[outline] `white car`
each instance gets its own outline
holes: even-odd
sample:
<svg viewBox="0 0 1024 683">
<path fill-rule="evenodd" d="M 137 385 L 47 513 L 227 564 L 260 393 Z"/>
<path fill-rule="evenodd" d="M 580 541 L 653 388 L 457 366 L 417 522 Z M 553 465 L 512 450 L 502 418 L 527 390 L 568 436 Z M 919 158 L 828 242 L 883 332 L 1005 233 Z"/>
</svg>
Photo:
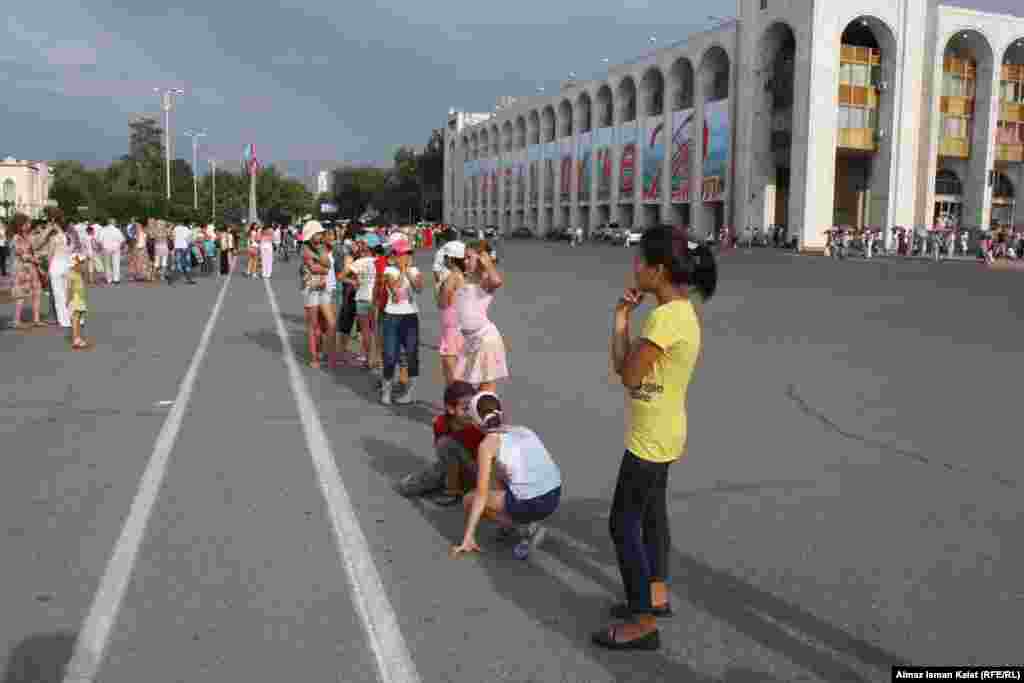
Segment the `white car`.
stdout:
<svg viewBox="0 0 1024 683">
<path fill-rule="evenodd" d="M 631 246 L 635 244 L 639 244 L 642 238 L 643 231 L 635 228 L 628 231 L 624 242 L 624 246 L 627 247 Z"/>
</svg>

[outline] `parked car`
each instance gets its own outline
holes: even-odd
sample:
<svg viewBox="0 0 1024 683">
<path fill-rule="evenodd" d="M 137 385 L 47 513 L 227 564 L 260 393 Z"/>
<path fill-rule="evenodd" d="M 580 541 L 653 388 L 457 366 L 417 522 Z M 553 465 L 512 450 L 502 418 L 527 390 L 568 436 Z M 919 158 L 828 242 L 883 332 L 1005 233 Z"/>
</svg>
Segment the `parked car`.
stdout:
<svg viewBox="0 0 1024 683">
<path fill-rule="evenodd" d="M 534 235 L 530 228 L 525 227 L 521 227 L 516 229 L 509 233 L 509 238 L 520 239 L 530 239 L 534 237 Z"/>
<path fill-rule="evenodd" d="M 471 240 L 480 238 L 479 229 L 474 227 L 465 227 L 460 230 L 460 237 L 465 240 Z"/>
<path fill-rule="evenodd" d="M 633 228 L 625 231 L 624 247 L 628 247 L 640 243 L 644 232 L 639 228 Z"/>
<path fill-rule="evenodd" d="M 500 237 L 501 233 L 500 229 L 496 226 L 489 226 L 484 229 L 484 235 L 485 239 L 494 239 Z"/>
</svg>

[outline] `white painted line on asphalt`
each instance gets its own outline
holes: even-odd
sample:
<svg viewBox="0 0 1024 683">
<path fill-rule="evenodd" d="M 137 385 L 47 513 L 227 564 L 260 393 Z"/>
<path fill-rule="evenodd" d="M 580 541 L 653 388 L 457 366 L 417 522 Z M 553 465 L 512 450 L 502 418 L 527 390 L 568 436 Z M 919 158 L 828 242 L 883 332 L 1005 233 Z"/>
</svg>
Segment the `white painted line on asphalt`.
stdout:
<svg viewBox="0 0 1024 683">
<path fill-rule="evenodd" d="M 314 463 L 322 493 L 326 501 L 342 564 L 349 580 L 353 601 L 363 624 L 376 661 L 379 680 L 383 683 L 419 683 L 420 679 L 375 565 L 364 534 L 357 519 L 320 420 L 319 414 L 301 373 L 283 322 L 275 294 L 268 280 L 264 280 L 279 337 L 310 454 Z"/>
<path fill-rule="evenodd" d="M 231 279 L 229 274 L 221 289 L 189 367 L 181 383 L 177 396 L 158 436 L 132 505 L 87 616 L 79 632 L 72 658 L 67 667 L 63 683 L 92 683 L 98 674 L 113 626 L 116 620 L 150 516 L 166 472 L 169 457 L 177 438 L 201 363 L 205 355 Z"/>
<path fill-rule="evenodd" d="M 155 405 L 160 406 L 166 406 L 174 404 L 174 400 L 170 400 L 166 401 L 159 401 L 155 403 Z"/>
</svg>

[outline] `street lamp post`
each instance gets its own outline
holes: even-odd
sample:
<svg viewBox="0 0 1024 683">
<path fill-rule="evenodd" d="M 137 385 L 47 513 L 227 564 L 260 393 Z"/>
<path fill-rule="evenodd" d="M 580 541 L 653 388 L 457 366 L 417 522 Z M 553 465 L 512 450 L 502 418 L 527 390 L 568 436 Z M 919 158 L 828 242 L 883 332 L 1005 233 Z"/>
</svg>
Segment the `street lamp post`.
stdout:
<svg viewBox="0 0 1024 683">
<path fill-rule="evenodd" d="M 165 154 L 166 176 L 166 196 L 167 200 L 171 200 L 171 148 L 170 113 L 173 107 L 174 101 L 174 95 L 183 95 L 185 91 L 179 88 L 162 90 L 159 88 L 153 88 L 154 92 L 161 95 L 161 103 L 165 116 Z"/>
<path fill-rule="evenodd" d="M 209 161 L 211 168 L 212 201 L 211 202 L 212 207 L 211 210 L 211 221 L 216 222 L 216 188 L 215 184 L 216 174 L 216 169 L 217 159 L 210 159 Z"/>
<path fill-rule="evenodd" d="M 197 174 L 197 157 L 198 139 L 207 135 L 206 130 L 200 131 L 189 130 L 184 134 L 192 138 L 193 154 L 193 160 L 192 169 L 194 192 L 194 210 L 198 211 L 198 197 Z"/>
</svg>

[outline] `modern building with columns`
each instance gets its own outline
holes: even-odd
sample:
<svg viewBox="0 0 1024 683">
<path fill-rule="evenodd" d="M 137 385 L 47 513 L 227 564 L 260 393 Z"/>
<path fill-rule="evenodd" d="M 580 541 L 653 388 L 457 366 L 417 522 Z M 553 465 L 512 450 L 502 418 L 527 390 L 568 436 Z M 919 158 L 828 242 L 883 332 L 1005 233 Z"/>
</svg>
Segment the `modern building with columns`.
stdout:
<svg viewBox="0 0 1024 683">
<path fill-rule="evenodd" d="M 835 225 L 882 228 L 943 225 L 972 228 L 1024 224 L 1024 211 L 1015 211 L 1015 194 L 1024 190 L 1024 4 L 1019 17 L 979 11 L 963 0 L 954 5 L 928 0 L 739 0 L 739 18 L 608 70 L 604 79 L 564 81 L 558 94 L 501 98 L 494 113 L 450 112 L 446 128 L 445 220 L 456 225 L 495 225 L 507 230 L 525 226 L 541 234 L 559 227 L 592 227 L 614 221 L 624 227 L 646 227 L 662 222 L 688 225 L 698 234 L 708 234 L 727 224 L 737 230 L 783 225 L 805 250 L 824 247 L 826 230 Z"/>
</svg>

